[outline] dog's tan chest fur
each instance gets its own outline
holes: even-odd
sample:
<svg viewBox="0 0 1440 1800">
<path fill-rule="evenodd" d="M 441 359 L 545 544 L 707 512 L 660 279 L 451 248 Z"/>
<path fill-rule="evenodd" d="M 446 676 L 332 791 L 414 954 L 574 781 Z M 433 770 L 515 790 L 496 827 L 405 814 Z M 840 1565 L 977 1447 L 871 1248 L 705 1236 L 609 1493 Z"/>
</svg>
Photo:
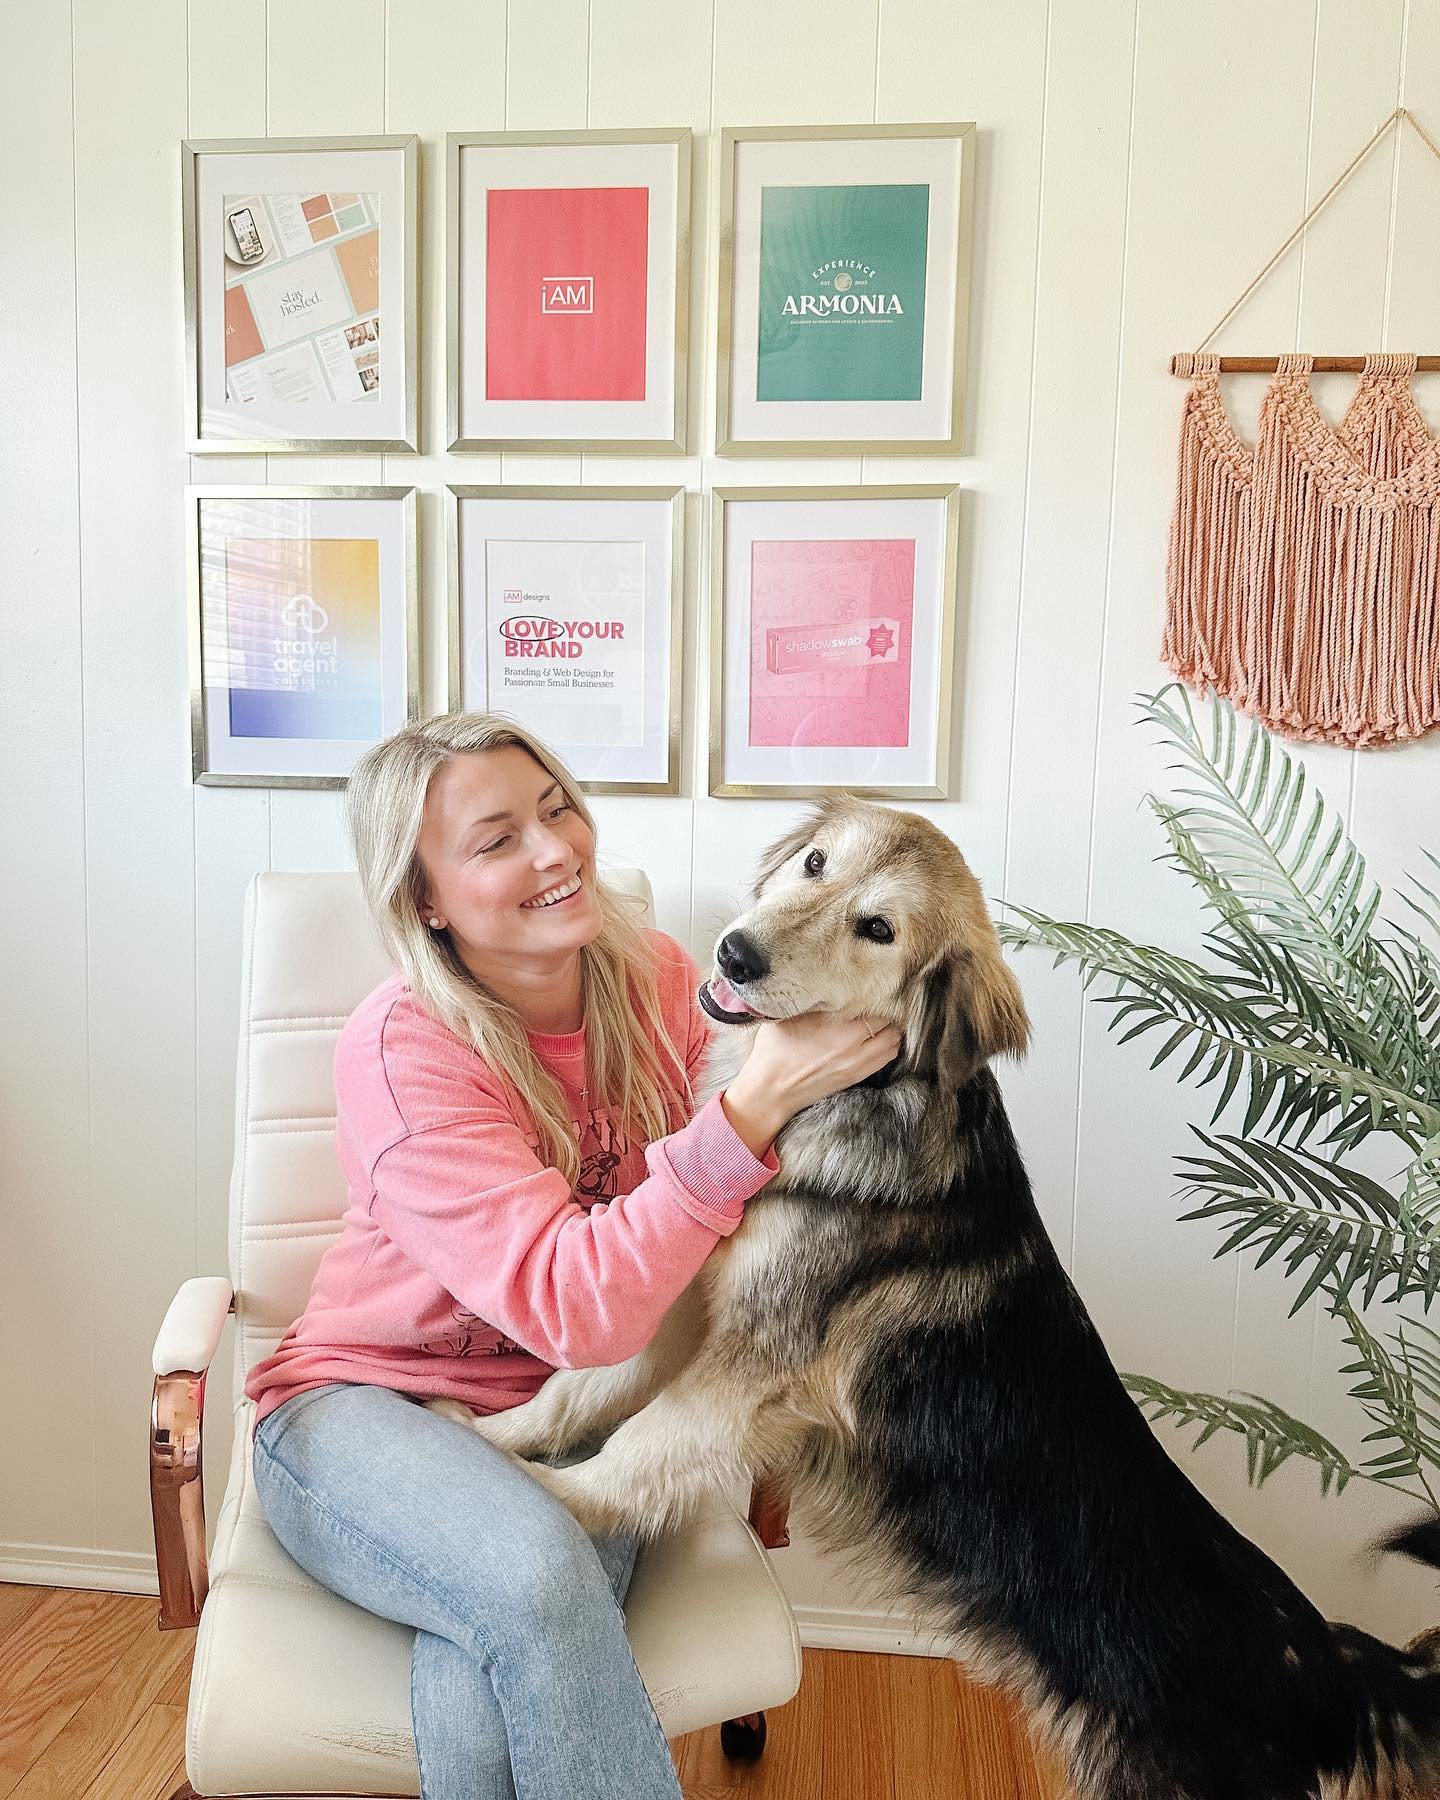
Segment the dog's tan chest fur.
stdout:
<svg viewBox="0 0 1440 1800">
<path fill-rule="evenodd" d="M 768 1190 L 751 1202 L 739 1227 L 713 1250 L 702 1269 L 713 1330 L 738 1321 L 751 1298 L 772 1285 L 774 1270 L 791 1265 L 796 1236 L 804 1230 L 805 1208 L 780 1194 L 772 1198 Z"/>
</svg>

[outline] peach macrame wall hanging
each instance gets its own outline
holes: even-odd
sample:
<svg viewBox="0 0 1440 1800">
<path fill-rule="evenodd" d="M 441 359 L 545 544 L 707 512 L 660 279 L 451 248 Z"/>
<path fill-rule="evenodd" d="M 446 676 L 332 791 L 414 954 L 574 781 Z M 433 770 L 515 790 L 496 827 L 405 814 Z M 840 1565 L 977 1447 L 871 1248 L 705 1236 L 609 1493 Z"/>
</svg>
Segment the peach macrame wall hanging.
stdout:
<svg viewBox="0 0 1440 1800">
<path fill-rule="evenodd" d="M 1171 372 L 1191 380 L 1181 424 L 1177 489 L 1170 533 L 1163 659 L 1185 682 L 1219 693 L 1284 736 L 1364 748 L 1418 737 L 1440 724 L 1440 440 L 1430 433 L 1410 390 L 1416 368 L 1440 369 L 1440 357 L 1388 354 L 1354 357 L 1225 358 L 1200 351 L 1172 359 Z M 1220 398 L 1219 375 L 1231 369 L 1276 371 L 1262 402 L 1254 449 L 1237 437 Z M 1407 111 L 1398 107 L 1206 338 L 1208 344 L 1390 126 L 1407 119 L 1438 159 L 1440 150 Z M 1339 425 L 1331 426 L 1316 404 L 1309 378 L 1314 368 L 1358 370 L 1358 388 Z"/>
</svg>

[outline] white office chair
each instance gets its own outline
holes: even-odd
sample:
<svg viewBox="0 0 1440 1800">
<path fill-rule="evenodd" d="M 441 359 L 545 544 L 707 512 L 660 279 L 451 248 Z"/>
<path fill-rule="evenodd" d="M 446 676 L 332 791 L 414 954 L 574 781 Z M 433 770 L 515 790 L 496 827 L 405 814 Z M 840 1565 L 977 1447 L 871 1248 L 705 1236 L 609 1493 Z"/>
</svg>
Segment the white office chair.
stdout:
<svg viewBox="0 0 1440 1800">
<path fill-rule="evenodd" d="M 157 1340 L 150 1459 L 162 1629 L 198 1625 L 187 1718 L 186 1785 L 173 1797 L 417 1796 L 420 1790 L 409 1708 L 410 1630 L 372 1615 L 322 1588 L 292 1561 L 269 1530 L 254 1492 L 250 1459 L 254 1406 L 242 1393 L 247 1370 L 270 1353 L 304 1305 L 320 1255 L 339 1233 L 346 1189 L 335 1157 L 332 1058 L 337 1033 L 350 1011 L 387 972 L 368 929 L 356 876 L 264 873 L 252 885 L 247 903 L 230 1228 L 230 1276 L 187 1280 L 170 1306 Z M 682 1530 L 644 1549 L 624 1609 L 634 1655 L 668 1737 L 720 1722 L 727 1755 L 754 1758 L 764 1746 L 764 1708 L 782 1705 L 797 1692 L 801 1669 L 798 1632 L 765 1550 L 787 1542 L 783 1500 L 757 1487 L 747 1524 L 723 1495 Z M 238 1322 L 233 1377 L 234 1453 L 207 1568 L 200 1434 L 207 1372 L 230 1312 Z M 640 871 L 619 871 L 606 878 L 650 908 L 650 883 Z"/>
</svg>

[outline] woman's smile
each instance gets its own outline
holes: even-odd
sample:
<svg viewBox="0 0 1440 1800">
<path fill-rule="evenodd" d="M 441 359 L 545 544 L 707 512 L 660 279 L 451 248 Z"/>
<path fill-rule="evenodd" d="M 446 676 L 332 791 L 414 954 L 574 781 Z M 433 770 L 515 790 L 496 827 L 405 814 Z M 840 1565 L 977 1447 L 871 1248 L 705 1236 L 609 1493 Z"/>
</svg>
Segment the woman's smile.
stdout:
<svg viewBox="0 0 1440 1800">
<path fill-rule="evenodd" d="M 578 872 L 563 883 L 544 891 L 533 898 L 522 903 L 522 910 L 550 910 L 557 906 L 562 907 L 581 893 L 583 884 Z"/>
</svg>

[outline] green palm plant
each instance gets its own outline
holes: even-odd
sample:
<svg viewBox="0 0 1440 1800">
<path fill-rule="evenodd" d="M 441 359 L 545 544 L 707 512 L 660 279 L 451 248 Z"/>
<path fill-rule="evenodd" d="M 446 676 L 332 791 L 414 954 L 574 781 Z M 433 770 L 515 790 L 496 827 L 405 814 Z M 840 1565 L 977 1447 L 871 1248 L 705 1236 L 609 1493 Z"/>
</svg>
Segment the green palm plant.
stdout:
<svg viewBox="0 0 1440 1800">
<path fill-rule="evenodd" d="M 1000 932 L 1007 945 L 1042 947 L 1076 967 L 1122 1041 L 1162 1033 L 1151 1067 L 1174 1060 L 1179 1079 L 1219 1090 L 1209 1124 L 1177 1166 L 1185 1195 L 1199 1201 L 1183 1218 L 1216 1221 L 1226 1232 L 1216 1255 L 1255 1250 L 1258 1266 L 1278 1257 L 1295 1287 L 1293 1314 L 1317 1293 L 1338 1323 L 1352 1395 L 1368 1419 L 1367 1453 L 1353 1460 L 1326 1438 L 1258 1395 L 1187 1393 L 1146 1375 L 1127 1374 L 1125 1383 L 1150 1418 L 1197 1428 L 1196 1447 L 1223 1430 L 1243 1437 L 1250 1479 L 1257 1487 L 1294 1455 L 1315 1463 L 1324 1493 L 1359 1477 L 1440 1509 L 1440 1334 L 1412 1310 L 1386 1331 L 1366 1326 L 1372 1305 L 1410 1301 L 1425 1314 L 1440 1291 L 1440 898 L 1416 879 L 1406 879 L 1404 925 L 1381 919 L 1382 896 L 1340 819 L 1307 781 L 1306 771 L 1257 724 L 1242 732 L 1230 707 L 1218 699 L 1202 725 L 1185 689 L 1173 685 L 1139 704 L 1173 749 L 1180 780 L 1173 801 L 1147 796 L 1168 841 L 1167 860 L 1199 888 L 1207 914 L 1202 964 L 1099 926 L 1061 921 L 1013 904 Z M 1391 1150 L 1392 1176 L 1380 1180 L 1357 1165 L 1356 1148 L 1372 1137 Z M 1238 1133 L 1214 1130 L 1231 1101 L 1245 1108 Z"/>
</svg>

